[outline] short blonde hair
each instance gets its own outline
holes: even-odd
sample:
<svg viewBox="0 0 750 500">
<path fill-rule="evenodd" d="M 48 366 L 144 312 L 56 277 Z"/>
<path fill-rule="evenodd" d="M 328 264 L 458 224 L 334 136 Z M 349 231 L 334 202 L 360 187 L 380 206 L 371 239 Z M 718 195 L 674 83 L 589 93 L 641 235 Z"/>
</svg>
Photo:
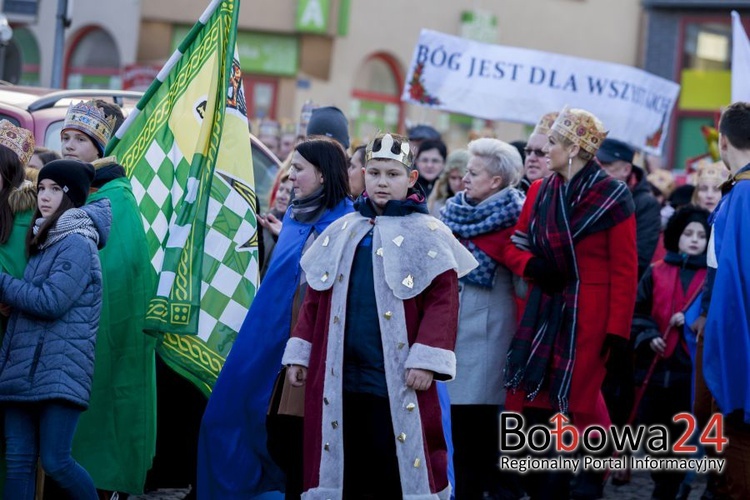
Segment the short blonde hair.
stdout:
<svg viewBox="0 0 750 500">
<path fill-rule="evenodd" d="M 481 138 L 473 141 L 468 144 L 468 150 L 471 155 L 482 158 L 485 161 L 486 167 L 492 175 L 502 177 L 506 186 L 516 186 L 522 177 L 523 169 L 523 161 L 519 152 L 515 147 L 505 142 L 498 139 L 488 138 Z"/>
</svg>

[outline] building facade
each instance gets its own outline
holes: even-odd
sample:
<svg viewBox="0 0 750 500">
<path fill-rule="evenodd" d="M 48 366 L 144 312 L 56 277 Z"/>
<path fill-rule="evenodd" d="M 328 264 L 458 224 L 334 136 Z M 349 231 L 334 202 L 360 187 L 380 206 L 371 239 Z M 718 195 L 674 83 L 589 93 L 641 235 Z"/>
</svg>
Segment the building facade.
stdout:
<svg viewBox="0 0 750 500">
<path fill-rule="evenodd" d="M 425 28 L 494 43 L 518 46 L 631 65 L 638 63 L 641 26 L 641 9 L 638 0 L 523 0 L 486 1 L 424 0 L 367 2 L 360 0 L 279 0 L 272 3 L 244 2 L 240 14 L 239 50 L 250 115 L 295 121 L 303 104 L 310 99 L 317 104 L 338 106 L 350 117 L 352 138 L 362 141 L 380 130 L 402 130 L 411 123 L 430 123 L 444 133 L 448 143 L 455 145 L 465 144 L 470 129 L 495 128 L 500 136 L 509 140 L 523 138 L 527 131 L 525 127 L 506 123 L 489 124 L 463 116 L 431 111 L 423 107 L 403 104 L 400 99 L 408 66 L 421 29 Z M 199 4 L 191 11 L 182 0 L 143 0 L 139 59 L 157 60 L 168 56 L 166 39 L 174 46 L 200 12 Z M 148 39 L 162 41 L 149 44 Z"/>
<path fill-rule="evenodd" d="M 747 32 L 750 25 L 750 0 L 643 0 L 645 19 L 645 36 L 643 69 L 681 84 L 680 98 L 672 120 L 665 153 L 667 165 L 681 171 L 694 160 L 707 152 L 707 144 L 702 131 L 703 126 L 712 127 L 716 124 L 720 108 L 731 103 L 731 56 L 732 38 L 731 11 L 736 10 L 740 13 Z"/>
<path fill-rule="evenodd" d="M 65 31 L 65 44 L 62 63 L 63 72 L 61 81 L 64 88 L 121 88 L 123 68 L 136 60 L 136 52 L 140 21 L 140 2 L 136 0 L 106 1 L 106 6 L 102 0 L 69 0 L 66 14 L 69 24 Z M 28 18 L 9 16 L 13 30 L 12 46 L 21 56 L 20 75 L 16 83 L 37 86 L 50 86 L 52 77 L 58 2 L 50 0 L 36 2 L 28 0 L 29 4 L 35 4 L 36 15 Z"/>
<path fill-rule="evenodd" d="M 469 117 L 433 111 L 423 107 L 403 104 L 400 99 L 406 74 L 420 30 L 425 28 L 499 44 L 516 46 L 635 66 L 641 62 L 643 21 L 641 0 L 382 0 L 378 2 L 359 0 L 243 0 L 240 8 L 238 43 L 249 114 L 254 118 L 267 117 L 282 120 L 297 120 L 302 105 L 309 100 L 320 105 L 338 105 L 350 118 L 352 135 L 356 142 L 370 137 L 378 130 L 403 130 L 411 123 L 429 123 L 443 132 L 450 145 L 465 144 L 469 131 L 490 126 L 505 140 L 524 139 L 529 127 L 505 123 L 489 123 Z M 69 15 L 71 22 L 65 33 L 65 52 L 62 81 L 64 87 L 137 87 L 153 77 L 157 68 L 167 59 L 208 4 L 208 0 L 103 0 L 74 0 Z M 40 1 L 37 22 L 13 26 L 24 55 L 22 83 L 47 86 L 51 80 L 57 1 Z"/>
</svg>

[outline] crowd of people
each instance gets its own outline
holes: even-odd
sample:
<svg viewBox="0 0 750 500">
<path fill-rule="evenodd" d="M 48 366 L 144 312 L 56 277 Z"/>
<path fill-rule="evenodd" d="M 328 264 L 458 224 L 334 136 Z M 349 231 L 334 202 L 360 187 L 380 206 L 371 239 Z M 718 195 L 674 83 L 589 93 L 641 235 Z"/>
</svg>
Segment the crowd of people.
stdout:
<svg viewBox="0 0 750 500">
<path fill-rule="evenodd" d="M 559 412 L 577 426 L 665 425 L 675 441 L 681 433 L 672 416 L 692 411 L 701 430 L 722 414 L 726 472 L 709 477 L 704 498 L 750 497 L 750 323 L 747 299 L 750 270 L 742 257 L 750 242 L 741 224 L 750 200 L 750 104 L 736 103 L 723 110 L 719 124 L 720 162 L 701 163 L 684 186 L 667 170 L 654 168 L 630 145 L 607 136 L 607 126 L 587 110 L 566 108 L 543 115 L 526 141 L 509 143 L 494 137 L 478 137 L 450 153 L 436 130 L 423 124 L 409 129 L 408 137 L 384 131 L 365 144 L 351 148 L 346 115 L 333 106 L 314 109 L 303 129 L 262 124 L 259 135 L 283 161 L 267 206 L 258 213 L 261 284 L 209 400 L 198 406 L 200 427 L 179 436 L 194 463 L 191 495 L 204 499 L 246 499 L 267 492 L 305 498 L 600 498 L 605 478 L 602 471 L 541 471 L 520 475 L 498 470 L 501 411 L 520 412 L 528 425 L 545 425 Z M 71 104 L 62 129 L 60 154 L 36 147 L 31 132 L 0 120 L 0 317 L 4 334 L 0 348 L 0 402 L 3 412 L 3 499 L 30 499 L 38 495 L 38 461 L 49 479 L 43 488 L 46 498 L 120 498 L 143 491 L 157 451 L 157 414 L 176 391 L 156 353 L 158 339 L 143 333 L 145 311 L 157 278 L 149 261 L 141 217 L 125 169 L 103 151 L 123 117 L 118 107 L 100 100 Z M 693 478 L 684 472 L 654 470 L 652 499 L 688 498 Z M 627 483 L 628 471 L 618 471 L 612 481 Z"/>
<path fill-rule="evenodd" d="M 447 297 L 442 313 L 422 313 L 428 329 L 435 314 L 454 338 L 451 383 L 443 384 L 446 368 L 422 366 L 431 373 L 450 427 L 443 425 L 453 496 L 461 498 L 598 498 L 602 492 L 604 473 L 537 473 L 524 478 L 498 471 L 498 415 L 503 411 L 522 412 L 528 425 L 548 423 L 555 413 L 564 412 L 580 430 L 592 425 L 667 425 L 676 439 L 681 429 L 671 419 L 680 412 L 695 412 L 701 431 L 715 412 L 721 412 L 730 438 L 727 474 L 709 476 L 704 498 L 744 498 L 750 476 L 745 449 L 750 430 L 747 390 L 748 343 L 746 317 L 731 316 L 726 300 L 716 304 L 712 291 L 722 245 L 713 228 L 733 211 L 727 200 L 740 195 L 746 131 L 750 130 L 750 110 L 740 102 L 725 110 L 720 125 L 721 161 L 702 160 L 686 179 L 680 179 L 625 142 L 607 137 L 607 126 L 585 110 L 566 109 L 545 114 L 526 140 L 507 143 L 494 137 L 475 138 L 464 148 L 449 152 L 435 128 L 419 124 L 403 138 L 392 135 L 394 156 L 411 183 L 398 202 L 411 208 L 379 211 L 376 195 L 394 192 L 376 184 L 383 136 L 352 150 L 346 173 L 354 212 L 322 231 L 304 232 L 294 280 L 313 288 L 282 313 L 283 332 L 250 312 L 243 334 L 249 343 L 227 360 L 253 372 L 223 371 L 219 384 L 235 384 L 224 394 L 215 391 L 203 422 L 200 490 L 209 498 L 237 498 L 271 487 L 272 478 L 286 477 L 287 498 L 307 493 L 358 498 L 368 492 L 375 498 L 397 498 L 399 474 L 403 496 L 413 485 L 403 462 L 398 404 L 410 384 L 409 354 L 390 353 L 390 324 L 378 318 L 387 294 L 403 300 L 398 310 L 410 311 L 410 300 L 400 296 L 401 281 L 389 275 L 387 246 L 372 240 L 380 229 L 391 216 L 410 215 L 417 201 L 473 256 L 476 266 L 464 275 L 456 265 L 458 310 L 455 334 Z M 305 449 L 293 467 L 280 456 L 275 426 L 263 426 L 275 418 L 261 412 L 276 393 L 307 386 L 303 409 L 294 410 L 299 436 L 282 442 L 281 449 Z M 688 498 L 695 475 L 654 470 L 652 498 Z M 423 454 L 414 456 L 427 467 L 431 494 L 445 495 L 443 475 L 436 475 L 434 436 L 422 430 Z M 369 218 L 372 230 L 365 236 L 352 232 L 353 243 L 333 245 L 342 227 Z M 398 270 L 409 279 L 434 277 L 402 250 Z M 237 446 L 236 436 L 215 444 L 230 433 L 224 413 L 235 414 L 234 430 L 252 437 L 253 445 Z M 404 376 L 396 393 L 387 360 L 399 358 Z M 743 267 L 739 258 L 730 268 L 735 293 L 742 294 Z M 407 311 L 404 344 L 419 353 L 424 345 L 412 333 Z M 360 462 L 368 461 L 370 474 L 383 480 L 360 487 Z M 248 377 L 265 379 L 262 389 L 239 387 Z M 630 471 L 616 471 L 612 479 L 615 484 L 629 483 Z M 714 350 L 705 355 L 704 325 L 722 325 L 705 333 Z M 416 389 L 416 402 L 423 413 L 424 400 L 436 400 Z M 398 147 L 408 141 L 411 158 L 397 157 Z M 741 294 L 729 301 L 745 313 L 746 301 Z M 258 476 L 235 480 L 240 470 L 256 470 Z M 337 370 L 331 355 L 340 366 L 341 383 L 329 379 Z M 274 341 L 251 334 L 272 329 Z M 343 426 L 343 443 L 335 442 L 337 425 Z M 277 288 L 270 283 L 260 288 L 259 297 Z M 270 227 L 276 239 L 286 222 Z M 361 448 L 382 459 L 366 461 Z M 744 380 L 742 385 L 728 383 L 730 374 Z M 345 464 L 343 475 L 330 463 Z M 363 421 L 373 427 L 362 437 Z M 284 402 L 270 413 L 285 413 Z M 418 229 L 402 229 L 404 238 Z M 362 254 L 376 252 L 364 263 Z"/>
</svg>

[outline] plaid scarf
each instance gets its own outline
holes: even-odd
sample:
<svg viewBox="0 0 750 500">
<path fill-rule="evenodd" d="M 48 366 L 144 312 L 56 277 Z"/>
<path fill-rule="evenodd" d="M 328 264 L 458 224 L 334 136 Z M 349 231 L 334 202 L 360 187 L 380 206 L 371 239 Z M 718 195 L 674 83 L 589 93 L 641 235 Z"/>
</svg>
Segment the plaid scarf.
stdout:
<svg viewBox="0 0 750 500">
<path fill-rule="evenodd" d="M 532 253 L 554 264 L 567 278 L 567 285 L 561 293 L 546 296 L 538 286 L 532 286 L 521 323 L 509 349 L 506 370 L 506 387 L 512 390 L 522 387 L 528 400 L 533 400 L 541 389 L 549 389 L 551 408 L 564 413 L 568 412 L 570 387 L 575 356 L 578 298 L 580 287 L 578 265 L 574 245 L 591 234 L 606 230 L 627 219 L 634 211 L 634 204 L 626 184 L 608 177 L 595 162 L 589 162 L 567 185 L 561 175 L 552 175 L 543 182 L 536 198 L 529 228 L 529 236 Z"/>
<path fill-rule="evenodd" d="M 66 237 L 70 234 L 80 234 L 91 239 L 97 246 L 99 242 L 99 234 L 93 222 L 87 213 L 83 210 L 76 208 L 71 208 L 63 213 L 52 228 L 48 232 L 45 241 L 39 244 L 39 249 L 43 250 Z M 32 230 L 35 236 L 39 231 L 46 219 L 44 218 L 37 218 Z"/>
<path fill-rule="evenodd" d="M 441 211 L 441 219 L 459 239 L 464 246 L 469 250 L 478 262 L 478 266 L 461 280 L 486 288 L 492 288 L 498 263 L 478 247 L 470 238 L 484 234 L 499 231 L 514 226 L 518 220 L 524 201 L 524 196 L 522 192 L 512 187 L 507 187 L 478 204 L 471 204 L 467 199 L 464 192 L 460 192 L 452 198 L 448 199 Z"/>
</svg>

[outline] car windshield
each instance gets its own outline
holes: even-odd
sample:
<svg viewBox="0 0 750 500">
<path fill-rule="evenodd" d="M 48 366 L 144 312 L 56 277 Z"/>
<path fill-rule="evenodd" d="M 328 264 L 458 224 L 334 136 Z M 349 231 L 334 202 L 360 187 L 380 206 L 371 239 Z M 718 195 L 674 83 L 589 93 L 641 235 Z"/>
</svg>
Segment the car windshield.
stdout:
<svg viewBox="0 0 750 500">
<path fill-rule="evenodd" d="M 44 143 L 44 147 L 54 151 L 60 152 L 62 148 L 61 137 L 61 133 L 63 125 L 63 120 L 59 120 L 50 123 L 46 130 L 45 134 Z"/>
</svg>

